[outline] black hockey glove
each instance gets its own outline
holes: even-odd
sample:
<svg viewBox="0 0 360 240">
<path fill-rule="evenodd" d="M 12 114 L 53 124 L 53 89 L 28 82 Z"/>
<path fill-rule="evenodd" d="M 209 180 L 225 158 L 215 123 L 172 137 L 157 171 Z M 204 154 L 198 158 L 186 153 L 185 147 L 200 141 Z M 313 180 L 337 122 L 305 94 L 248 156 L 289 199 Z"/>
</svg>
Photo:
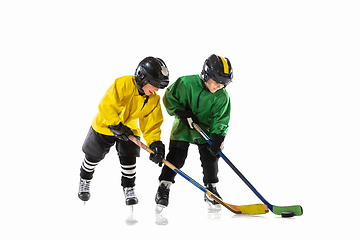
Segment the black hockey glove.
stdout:
<svg viewBox="0 0 360 240">
<path fill-rule="evenodd" d="M 129 141 L 128 135 L 133 135 L 133 133 L 131 129 L 121 123 L 117 124 L 119 125 L 113 126 L 108 126 L 108 127 L 112 133 L 113 131 L 114 136 L 123 141 Z"/>
<path fill-rule="evenodd" d="M 190 110 L 181 111 L 179 110 L 175 110 L 175 112 L 179 117 L 182 122 L 188 127 L 193 130 L 194 129 L 193 124 L 194 123 L 199 124 L 199 120 L 194 113 Z"/>
<path fill-rule="evenodd" d="M 211 154 L 215 156 L 220 157 L 217 152 L 223 149 L 223 142 L 225 138 L 225 135 L 213 134 L 215 133 L 211 134 L 212 144 L 209 148 L 208 148 Z"/>
<path fill-rule="evenodd" d="M 160 141 L 155 141 L 150 145 L 150 149 L 154 152 L 154 154 L 150 154 L 150 160 L 157 164 L 161 167 L 162 165 L 162 160 L 164 159 L 165 155 L 165 145 Z"/>
</svg>

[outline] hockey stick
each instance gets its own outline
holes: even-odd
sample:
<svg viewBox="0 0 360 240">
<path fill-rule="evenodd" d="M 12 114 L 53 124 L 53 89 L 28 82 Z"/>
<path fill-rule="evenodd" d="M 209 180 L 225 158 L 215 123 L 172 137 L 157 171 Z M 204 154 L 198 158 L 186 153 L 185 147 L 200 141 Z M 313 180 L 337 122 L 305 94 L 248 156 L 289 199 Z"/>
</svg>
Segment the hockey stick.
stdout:
<svg viewBox="0 0 360 240">
<path fill-rule="evenodd" d="M 232 212 L 236 214 L 244 214 L 249 215 L 264 214 L 269 212 L 269 211 L 266 205 L 262 204 L 243 205 L 239 206 L 226 203 L 219 198 L 204 187 L 193 179 L 177 168 L 169 162 L 163 158 L 162 162 L 168 167 L 174 171 L 179 174 L 187 180 L 205 193 L 210 197 L 223 206 Z M 143 143 L 135 137 L 133 135 L 129 135 L 128 138 L 137 145 L 143 149 L 150 153 L 154 152 L 150 149 Z"/>
<path fill-rule="evenodd" d="M 269 203 L 254 187 L 245 177 L 231 162 L 223 153 L 220 149 L 218 153 L 223 159 L 235 172 L 245 183 L 255 194 L 273 213 L 277 215 L 281 215 L 284 217 L 300 216 L 303 214 L 303 210 L 301 206 L 300 205 L 288 206 L 276 206 Z M 198 124 L 194 123 L 193 124 L 194 128 L 198 131 L 203 138 L 204 138 L 211 146 L 212 142 L 210 139 L 206 134 L 199 126 Z"/>
</svg>

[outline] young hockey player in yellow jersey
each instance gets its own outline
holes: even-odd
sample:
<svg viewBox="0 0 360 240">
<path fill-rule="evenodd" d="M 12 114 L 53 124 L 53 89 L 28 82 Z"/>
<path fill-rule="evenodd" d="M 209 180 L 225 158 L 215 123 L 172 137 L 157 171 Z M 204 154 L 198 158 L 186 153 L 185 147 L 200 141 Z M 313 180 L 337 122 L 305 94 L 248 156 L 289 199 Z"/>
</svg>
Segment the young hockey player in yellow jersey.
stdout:
<svg viewBox="0 0 360 240">
<path fill-rule="evenodd" d="M 163 117 L 160 104 L 160 96 L 156 93 L 159 89 L 163 89 L 168 86 L 169 81 L 168 70 L 163 60 L 159 58 L 147 57 L 140 62 L 135 72 L 135 76 L 130 75 L 117 78 L 107 91 L 99 103 L 98 112 L 93 120 L 92 125 L 85 140 L 82 148 L 85 155 L 80 171 L 80 179 L 78 197 L 84 202 L 90 200 L 90 181 L 92 180 L 95 168 L 108 152 L 114 144 L 118 153 L 122 170 L 122 179 L 121 183 L 124 192 L 126 204 L 131 205 L 137 204 L 138 200 L 134 191 L 136 171 L 136 157 L 140 157 L 140 148 L 128 139 L 128 135 L 133 135 L 140 139 L 140 130 L 147 144 L 155 153 L 150 155 L 150 159 L 156 162 L 160 161 L 164 158 L 165 152 L 165 148 L 160 138 L 161 131 L 160 127 L 163 121 Z"/>
</svg>

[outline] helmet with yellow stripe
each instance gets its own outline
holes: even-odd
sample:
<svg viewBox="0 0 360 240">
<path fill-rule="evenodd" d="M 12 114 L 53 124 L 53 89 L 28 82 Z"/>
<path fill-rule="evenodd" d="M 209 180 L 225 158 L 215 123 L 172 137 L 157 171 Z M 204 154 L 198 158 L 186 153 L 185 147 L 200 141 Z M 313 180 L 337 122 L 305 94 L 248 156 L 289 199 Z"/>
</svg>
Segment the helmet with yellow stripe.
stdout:
<svg viewBox="0 0 360 240">
<path fill-rule="evenodd" d="M 201 74 L 201 78 L 202 78 L 204 82 L 207 82 L 210 78 L 216 82 L 224 85 L 225 87 L 232 82 L 233 75 L 233 71 L 231 65 L 231 64 L 228 58 L 224 58 L 220 56 L 213 54 L 205 60 Z"/>
</svg>

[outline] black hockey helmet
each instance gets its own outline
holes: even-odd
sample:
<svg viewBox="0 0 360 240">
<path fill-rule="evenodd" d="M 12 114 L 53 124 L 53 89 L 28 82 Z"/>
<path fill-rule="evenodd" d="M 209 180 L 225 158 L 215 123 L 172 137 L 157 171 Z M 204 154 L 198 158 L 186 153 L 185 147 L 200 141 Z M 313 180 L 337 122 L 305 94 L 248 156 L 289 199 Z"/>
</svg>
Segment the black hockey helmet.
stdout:
<svg viewBox="0 0 360 240">
<path fill-rule="evenodd" d="M 231 65 L 231 64 L 228 58 L 224 58 L 220 56 L 213 54 L 205 60 L 201 74 L 201 77 L 205 83 L 206 82 L 211 78 L 216 82 L 224 85 L 225 87 L 232 82 L 233 75 L 233 71 Z"/>
<path fill-rule="evenodd" d="M 163 89 L 168 86 L 169 82 L 169 73 L 165 63 L 162 59 L 158 58 L 151 57 L 147 57 L 141 61 L 136 69 L 135 75 L 135 79 L 137 84 L 140 88 L 144 87 L 145 85 L 149 83 L 153 86 L 157 88 Z"/>
</svg>

